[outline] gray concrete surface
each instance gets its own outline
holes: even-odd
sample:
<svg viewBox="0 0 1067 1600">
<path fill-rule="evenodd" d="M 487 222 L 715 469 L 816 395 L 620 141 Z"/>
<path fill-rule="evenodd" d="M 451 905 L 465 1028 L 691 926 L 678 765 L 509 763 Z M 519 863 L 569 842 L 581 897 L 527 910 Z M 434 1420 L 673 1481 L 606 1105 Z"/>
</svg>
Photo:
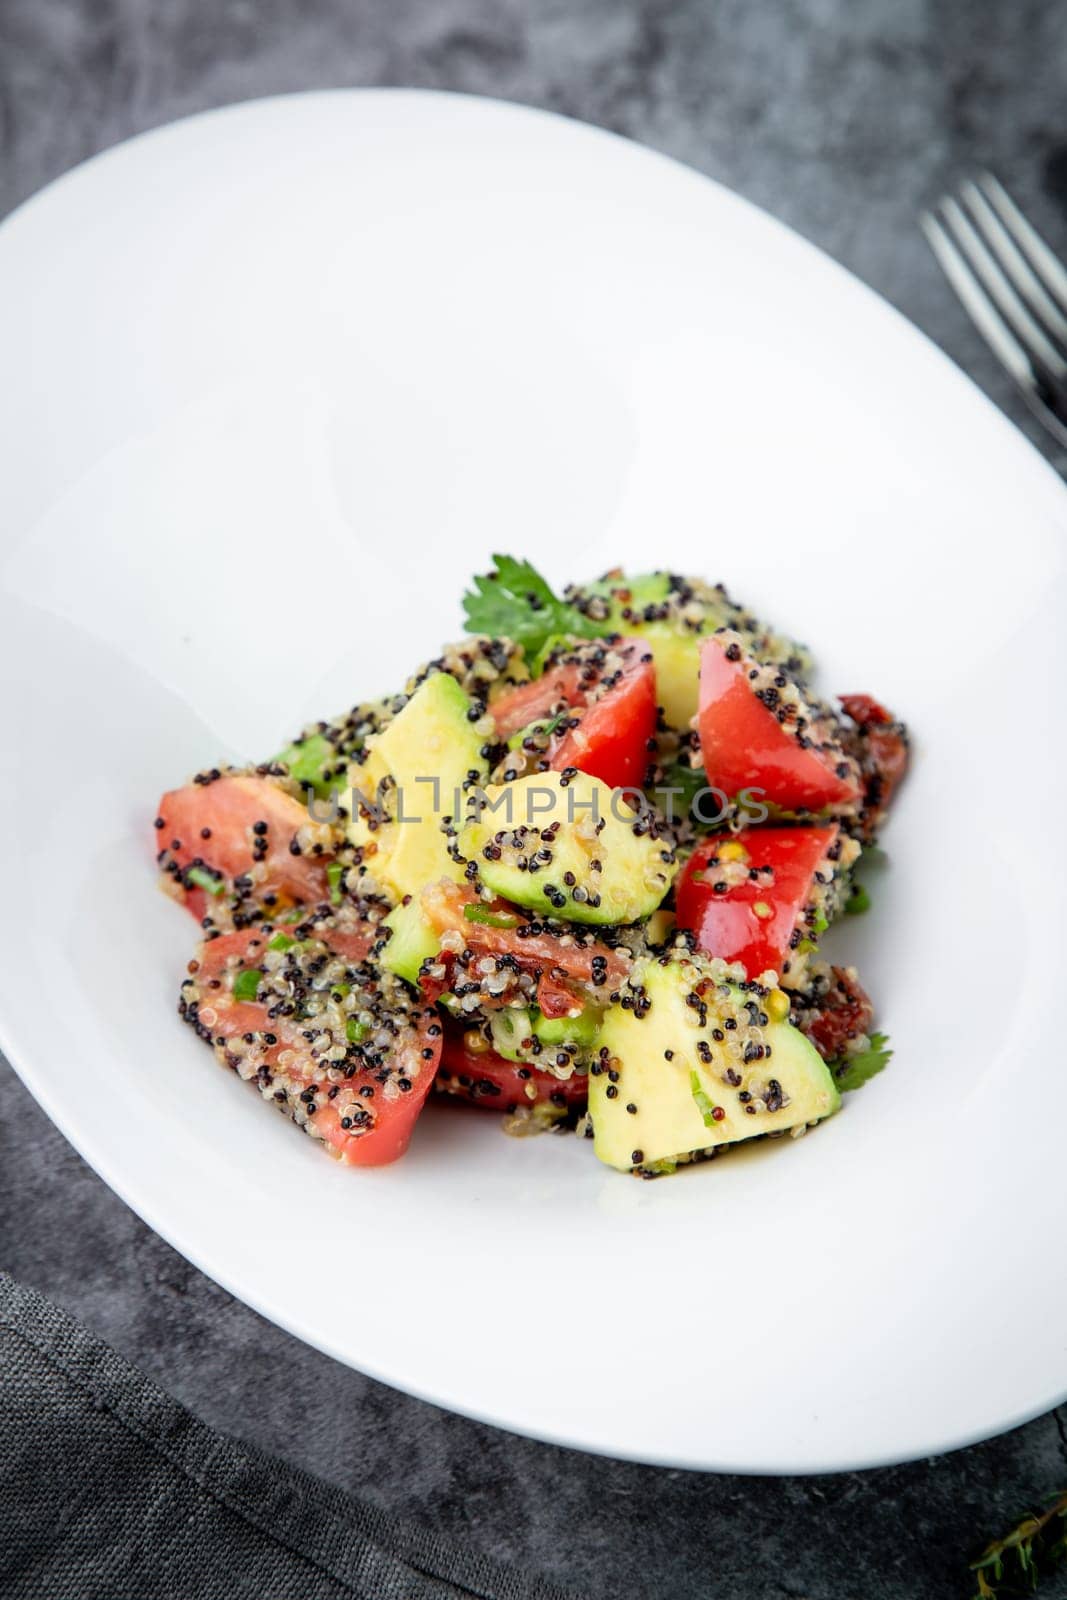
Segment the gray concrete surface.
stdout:
<svg viewBox="0 0 1067 1600">
<path fill-rule="evenodd" d="M 686 160 L 768 208 L 851 267 L 930 333 L 1038 442 L 1042 438 L 945 288 L 913 224 L 917 208 L 966 171 L 988 164 L 1005 179 L 1054 241 L 1067 251 L 1067 7 L 1059 0 L 1013 0 L 1000 6 L 962 0 L 584 0 L 264 0 L 167 0 L 0 0 L 0 213 L 79 160 L 141 129 L 232 100 L 297 88 L 384 83 L 430 85 L 516 98 L 600 123 Z M 0 1066 L 0 1262 L 68 1307 L 209 1421 L 276 1451 L 337 1484 L 565 1581 L 591 1597 L 711 1597 L 715 1600 L 922 1600 L 970 1594 L 965 1561 L 974 1544 L 1067 1480 L 1067 1411 L 966 1452 L 905 1467 L 819 1479 L 752 1480 L 671 1472 L 590 1458 L 507 1436 L 395 1394 L 308 1351 L 228 1297 L 149 1232 L 75 1156 L 6 1067 Z M 1067 1595 L 1067 1580 L 1043 1592 Z"/>
</svg>

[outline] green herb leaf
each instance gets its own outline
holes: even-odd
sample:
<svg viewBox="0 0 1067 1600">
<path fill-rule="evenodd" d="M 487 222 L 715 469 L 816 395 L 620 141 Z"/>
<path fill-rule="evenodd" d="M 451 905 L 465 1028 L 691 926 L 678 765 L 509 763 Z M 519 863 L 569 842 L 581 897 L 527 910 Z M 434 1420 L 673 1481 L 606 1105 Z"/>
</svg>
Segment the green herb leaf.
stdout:
<svg viewBox="0 0 1067 1600">
<path fill-rule="evenodd" d="M 845 913 L 851 915 L 863 914 L 871 907 L 871 898 L 865 886 L 859 883 L 853 883 L 848 899 L 844 906 Z"/>
<path fill-rule="evenodd" d="M 702 767 L 695 768 L 684 761 L 675 761 L 665 769 L 662 781 L 647 791 L 652 799 L 660 805 L 660 809 L 667 812 L 669 801 L 671 817 L 680 820 L 691 815 L 694 800 L 699 792 L 708 786 L 707 775 Z M 693 821 L 699 825 L 700 819 L 694 816 Z"/>
<path fill-rule="evenodd" d="M 507 742 L 507 749 L 512 750 L 519 749 L 525 739 L 535 734 L 551 735 L 557 729 L 568 713 L 562 712 L 550 719 L 535 720 L 512 735 Z"/>
<path fill-rule="evenodd" d="M 213 896 L 220 896 L 225 890 L 225 880 L 207 869 L 194 865 L 187 870 L 186 876 L 189 882 L 195 884 Z"/>
<path fill-rule="evenodd" d="M 233 998 L 238 1001 L 253 1001 L 257 998 L 259 986 L 263 978 L 263 972 L 257 969 L 246 969 L 241 971 L 235 976 L 233 986 Z"/>
<path fill-rule="evenodd" d="M 1032 1592 L 1038 1588 L 1041 1578 L 1061 1570 L 1067 1562 L 1067 1491 L 1054 1497 L 1041 1514 L 1029 1513 L 1005 1535 L 990 1542 L 969 1565 L 977 1577 L 976 1600 L 1008 1600 L 1008 1596 Z M 1002 1582 L 1009 1586 L 1001 1590 Z"/>
<path fill-rule="evenodd" d="M 294 947 L 297 942 L 290 936 L 283 932 L 279 932 L 268 942 L 268 949 L 271 951 L 279 951 L 284 952 Z"/>
<path fill-rule="evenodd" d="M 544 579 L 530 563 L 497 553 L 494 557 L 495 568 L 491 573 L 473 578 L 473 588 L 464 594 L 464 612 L 468 631 L 498 637 L 507 637 L 522 645 L 528 656 L 536 654 L 553 635 L 560 634 L 585 638 L 598 637 L 612 631 L 609 624 L 593 622 L 576 607 L 559 599 Z"/>
<path fill-rule="evenodd" d="M 813 925 L 816 935 L 820 935 L 828 929 L 829 925 L 829 920 L 821 910 L 816 912 Z"/>
<path fill-rule="evenodd" d="M 346 1021 L 346 1036 L 349 1043 L 359 1044 L 366 1036 L 368 1029 L 356 1019 L 351 1018 Z"/>
<path fill-rule="evenodd" d="M 512 929 L 518 926 L 520 922 L 520 917 L 507 913 L 495 913 L 482 906 L 468 903 L 464 908 L 464 916 L 467 921 L 478 924 L 482 924 L 501 929 Z"/>
<path fill-rule="evenodd" d="M 346 867 L 341 863 L 333 862 L 327 868 L 327 879 L 329 886 L 331 903 L 337 905 L 341 903 L 342 899 L 341 884 Z"/>
<path fill-rule="evenodd" d="M 884 1069 L 894 1052 L 888 1047 L 888 1035 L 876 1033 L 871 1036 L 870 1047 L 861 1053 L 845 1058 L 831 1066 L 839 1091 L 848 1092 L 859 1088 Z"/>
<path fill-rule="evenodd" d="M 551 634 L 529 662 L 530 676 L 535 679 L 540 677 L 546 670 L 548 659 L 557 648 L 566 647 L 573 644 L 574 634 Z"/>
<path fill-rule="evenodd" d="M 694 1068 L 690 1073 L 690 1084 L 692 1097 L 705 1125 L 710 1128 L 716 1125 L 717 1120 L 714 1115 L 715 1106 L 703 1087 L 698 1073 Z"/>
</svg>

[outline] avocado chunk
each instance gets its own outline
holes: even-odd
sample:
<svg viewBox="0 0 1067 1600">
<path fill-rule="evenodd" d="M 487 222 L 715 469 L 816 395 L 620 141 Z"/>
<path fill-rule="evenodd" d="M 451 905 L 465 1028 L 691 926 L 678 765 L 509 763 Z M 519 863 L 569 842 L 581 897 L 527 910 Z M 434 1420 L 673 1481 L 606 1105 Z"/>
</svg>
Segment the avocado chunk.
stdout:
<svg viewBox="0 0 1067 1600">
<path fill-rule="evenodd" d="M 328 797 L 330 789 L 329 781 L 325 775 L 331 761 L 336 760 L 337 752 L 327 739 L 320 733 L 312 733 L 297 739 L 278 754 L 275 760 L 286 764 L 291 777 L 303 787 L 311 787 L 316 795 L 321 798 Z"/>
<path fill-rule="evenodd" d="M 350 785 L 361 797 L 348 828 L 349 840 L 364 851 L 364 862 L 374 878 L 400 898 L 418 895 L 424 887 L 445 877 L 460 881 L 464 872 L 450 852 L 449 841 L 441 826 L 443 817 L 461 815 L 464 789 L 480 784 L 488 774 L 482 750 L 486 739 L 471 719 L 472 701 L 451 675 L 436 671 L 418 687 L 410 699 L 381 732 L 369 738 L 363 760 L 349 768 Z M 384 818 L 374 815 L 371 808 L 384 810 Z"/>
<path fill-rule="evenodd" d="M 645 918 L 659 906 L 671 883 L 675 868 L 673 850 L 658 836 L 654 819 L 632 810 L 618 790 L 570 768 L 566 773 L 537 773 L 485 790 L 486 805 L 474 813 L 459 835 L 460 854 L 476 863 L 482 882 L 496 894 L 519 905 L 556 918 L 590 924 L 628 924 Z"/>
<path fill-rule="evenodd" d="M 702 637 L 728 625 L 743 633 L 747 649 L 760 661 L 787 662 L 795 672 L 805 673 L 811 661 L 805 648 L 775 633 L 744 608 L 733 602 L 722 587 L 660 571 L 631 577 L 617 573 L 574 590 L 580 601 L 595 598 L 607 607 L 606 624 L 625 634 L 645 637 L 654 659 L 658 701 L 671 728 L 686 730 L 698 710 L 700 649 Z"/>
<path fill-rule="evenodd" d="M 435 957 L 440 952 L 440 943 L 437 934 L 422 914 L 419 899 L 413 897 L 397 906 L 385 917 L 383 925 L 391 931 L 381 955 L 382 966 L 413 985 L 418 986 L 420 970 L 424 961 Z"/>
<path fill-rule="evenodd" d="M 638 962 L 617 1002 L 603 1015 L 599 1056 L 590 1069 L 589 1102 L 596 1156 L 618 1170 L 672 1170 L 673 1164 L 704 1155 L 730 1143 L 800 1127 L 826 1117 L 838 1108 L 841 1098 L 828 1069 L 808 1040 L 787 1022 L 788 1002 L 782 992 L 739 982 L 739 969 L 676 946 L 663 957 Z"/>
<path fill-rule="evenodd" d="M 585 1050 L 598 1039 L 601 1013 L 597 1007 L 585 1006 L 574 1016 L 548 1018 L 539 1012 L 535 1013 L 533 1019 L 533 1034 L 544 1046 L 557 1047 L 570 1044 Z"/>
</svg>

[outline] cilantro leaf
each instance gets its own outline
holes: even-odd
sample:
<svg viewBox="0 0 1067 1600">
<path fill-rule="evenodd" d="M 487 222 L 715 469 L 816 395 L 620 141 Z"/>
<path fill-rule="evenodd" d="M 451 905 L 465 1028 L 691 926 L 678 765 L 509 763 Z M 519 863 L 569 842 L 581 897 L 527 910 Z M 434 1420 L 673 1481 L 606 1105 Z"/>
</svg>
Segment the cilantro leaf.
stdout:
<svg viewBox="0 0 1067 1600">
<path fill-rule="evenodd" d="M 859 1088 L 882 1070 L 888 1064 L 893 1052 L 888 1046 L 888 1035 L 876 1033 L 871 1036 L 870 1047 L 861 1053 L 843 1059 L 841 1065 L 832 1069 L 838 1089 L 844 1093 Z"/>
<path fill-rule="evenodd" d="M 609 624 L 592 621 L 576 607 L 558 598 L 544 579 L 530 563 L 497 553 L 493 572 L 473 578 L 473 587 L 464 594 L 464 611 L 467 627 L 473 633 L 509 638 L 522 645 L 528 657 L 536 654 L 553 634 L 584 638 L 598 637 L 611 631 Z"/>
<path fill-rule="evenodd" d="M 684 760 L 676 760 L 664 769 L 662 780 L 646 791 L 668 815 L 671 820 L 680 820 L 687 818 L 698 824 L 703 820 L 693 813 L 694 800 L 709 784 L 703 767 L 694 767 Z"/>
</svg>

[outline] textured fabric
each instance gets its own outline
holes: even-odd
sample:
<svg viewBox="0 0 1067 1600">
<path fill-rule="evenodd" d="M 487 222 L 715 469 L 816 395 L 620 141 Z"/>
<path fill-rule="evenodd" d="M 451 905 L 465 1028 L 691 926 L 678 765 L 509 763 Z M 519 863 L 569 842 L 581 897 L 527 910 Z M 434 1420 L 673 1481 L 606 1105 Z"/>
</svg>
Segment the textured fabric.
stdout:
<svg viewBox="0 0 1067 1600">
<path fill-rule="evenodd" d="M 38 1294 L 0 1273 L 0 1594 L 7 1600 L 303 1600 L 454 1600 L 565 1600 L 562 1590 L 460 1552 L 420 1529 L 398 1527 L 378 1511 L 203 1425 L 127 1362 Z"/>
</svg>

